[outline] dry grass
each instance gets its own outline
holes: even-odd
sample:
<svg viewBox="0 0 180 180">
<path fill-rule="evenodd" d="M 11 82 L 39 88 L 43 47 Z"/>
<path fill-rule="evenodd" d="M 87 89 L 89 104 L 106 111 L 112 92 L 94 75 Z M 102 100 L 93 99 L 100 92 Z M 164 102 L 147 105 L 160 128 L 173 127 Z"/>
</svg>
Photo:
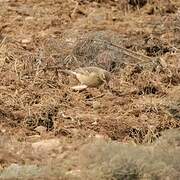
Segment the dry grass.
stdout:
<svg viewBox="0 0 180 180">
<path fill-rule="evenodd" d="M 128 5 L 126 1 L 117 2 L 113 1 L 61 1 L 28 1 L 23 5 L 24 0 L 0 2 L 0 25 L 0 133 L 4 136 L 8 135 L 22 142 L 18 146 L 22 146 L 25 141 L 29 142 L 29 138 L 39 135 L 35 128 L 43 125 L 46 129 L 45 137 L 40 135 L 41 139 L 51 137 L 65 138 L 65 144 L 74 144 L 79 138 L 83 142 L 89 137 L 99 135 L 120 142 L 134 142 L 138 144 L 151 143 L 157 140 L 165 129 L 175 129 L 180 127 L 179 114 L 180 97 L 179 93 L 180 79 L 180 45 L 179 38 L 180 34 L 179 21 L 179 1 L 150 1 L 142 7 Z M 175 161 L 171 156 L 169 161 L 164 159 L 165 155 L 161 157 L 159 147 L 157 152 L 153 151 L 150 157 L 144 147 L 125 145 L 114 143 L 101 142 L 96 144 L 87 146 L 95 146 L 91 153 L 99 153 L 99 159 L 84 161 L 86 167 L 93 165 L 90 173 L 85 169 L 82 174 L 89 178 L 97 176 L 101 178 L 107 177 L 118 179 L 144 178 L 147 174 L 148 178 L 162 178 L 169 173 L 175 180 L 178 175 Z M 72 77 L 63 75 L 50 67 L 55 66 L 62 68 L 69 68 L 73 69 L 80 66 L 88 66 L 97 65 L 112 72 L 111 92 L 105 89 L 89 89 L 80 93 L 72 91 L 70 87 L 77 83 Z M 10 152 L 12 158 L 8 159 L 9 153 L 4 151 L 6 159 L 0 163 L 4 168 L 14 162 L 25 162 L 29 157 L 28 164 L 33 156 L 27 148 L 27 154 L 19 159 L 14 155 L 14 151 Z M 126 166 L 124 164 L 127 160 L 118 155 L 111 158 L 108 154 L 112 151 L 111 157 L 122 148 L 122 154 L 131 157 Z M 154 161 L 156 157 L 161 163 L 151 163 L 151 157 Z M 96 171 L 97 167 L 102 168 L 102 174 Z M 153 167 L 158 167 L 159 171 L 155 173 Z M 72 170 L 80 168 L 73 164 Z M 166 165 L 172 160 L 172 167 Z M 178 154 L 175 148 L 170 151 Z M 55 168 L 58 176 L 60 170 Z M 68 158 L 67 165 L 72 163 Z M 140 157 L 133 156 L 136 152 Z M 104 164 L 99 163 L 103 158 Z M 61 160 L 57 160 L 58 167 Z M 103 146 L 103 152 L 99 152 Z M 147 158 L 147 162 L 141 162 Z M 108 171 L 109 166 L 112 172 Z M 126 177 L 126 173 L 131 175 Z"/>
<path fill-rule="evenodd" d="M 12 164 L 18 162 L 20 170 L 22 169 L 19 174 L 14 173 L 12 169 L 8 174 L 7 168 L 0 177 L 14 178 L 39 179 L 86 179 L 90 180 L 93 179 L 97 180 L 102 179 L 124 180 L 129 179 L 163 179 L 167 178 L 172 179 L 179 179 L 179 169 L 180 171 L 179 160 L 180 157 L 179 148 L 180 139 L 179 134 L 179 129 L 174 130 L 169 130 L 161 134 L 161 137 L 151 145 L 137 145 L 133 143 L 123 143 L 107 140 L 90 138 L 85 144 L 82 140 L 77 140 L 69 146 L 67 142 L 62 139 L 59 139 L 61 145 L 51 150 L 47 150 L 40 153 L 32 149 L 33 143 L 22 143 L 11 138 L 1 137 L 1 154 L 3 154 L 1 160 L 6 161 L 8 158 L 8 163 Z M 55 151 L 56 155 L 53 155 Z M 26 174 L 22 172 L 26 171 Z"/>
<path fill-rule="evenodd" d="M 167 178 L 172 179 L 178 179 L 180 174 L 179 173 L 179 169 L 180 167 L 178 161 L 180 157 L 179 150 L 179 130 L 171 130 L 164 134 L 154 145 L 148 146 L 139 146 L 132 144 L 124 144 L 113 142 L 96 141 L 91 144 L 85 145 L 84 149 L 80 152 L 81 156 L 82 170 L 86 179 L 112 179 L 116 180 L 135 179 L 163 179 Z"/>
<path fill-rule="evenodd" d="M 60 35 L 53 31 L 54 26 L 59 28 L 60 24 L 54 23 L 53 22 L 59 22 L 62 17 L 66 17 L 68 11 L 73 8 L 75 4 L 69 2 L 57 3 L 51 7 L 52 3 L 35 3 L 33 13 L 29 11 L 30 2 L 23 10 L 19 9 L 19 4 L 9 4 L 9 6 L 15 6 L 15 12 L 10 8 L 10 14 L 15 17 L 17 12 L 21 14 L 19 21 L 23 23 L 23 28 L 20 34 L 14 31 L 13 26 L 17 25 L 16 29 L 22 27 L 13 23 L 6 25 L 11 29 L 11 33 L 4 29 L 0 48 L 1 88 L 1 104 L 0 108 L 2 116 L 2 122 L 11 125 L 8 127 L 19 127 L 32 130 L 37 126 L 42 125 L 46 127 L 57 135 L 57 132 L 65 131 L 71 134 L 69 127 L 76 128 L 90 129 L 98 133 L 104 133 L 113 139 L 117 139 L 122 140 L 130 137 L 135 138 L 137 142 L 142 142 L 148 131 L 149 127 L 153 124 L 155 131 L 163 130 L 167 128 L 180 126 L 178 122 L 166 113 L 165 105 L 155 103 L 161 98 L 166 101 L 165 96 L 168 97 L 168 88 L 179 85 L 179 52 L 170 55 L 172 45 L 178 46 L 174 39 L 170 39 L 165 42 L 157 38 L 155 33 L 152 39 L 148 33 L 152 29 L 149 22 L 153 23 L 153 18 L 147 21 L 148 29 L 144 34 L 138 34 L 138 28 L 136 33 L 132 34 L 130 30 L 134 19 L 128 21 L 128 17 L 132 16 L 130 13 L 122 19 L 121 27 L 117 33 L 113 33 L 119 22 L 109 25 L 112 20 L 110 16 L 104 19 L 107 28 L 111 27 L 110 35 L 105 31 L 90 33 L 85 33 L 86 29 L 77 28 L 77 24 L 69 19 L 69 24 L 73 28 L 66 32 Z M 101 106 L 98 111 L 92 111 L 92 106 L 93 102 L 88 102 L 88 98 L 99 95 L 98 90 L 89 90 L 86 92 L 78 94 L 70 90 L 69 86 L 76 83 L 73 79 L 65 77 L 53 70 L 46 69 L 52 65 L 69 68 L 79 66 L 97 65 L 115 71 L 111 83 L 113 93 L 109 95 L 106 91 L 104 97 L 99 99 Z M 43 15 L 42 7 L 46 7 L 47 14 L 53 9 L 51 16 L 45 16 L 44 25 L 41 21 L 39 14 Z M 160 57 L 158 64 L 154 64 L 145 54 Z M 63 8 L 61 18 L 54 20 L 54 16 L 57 8 Z M 178 21 L 178 13 L 172 16 L 172 24 Z M 75 121 L 71 122 L 64 120 L 62 113 L 69 117 Z M 143 28 L 142 24 L 140 19 L 136 20 L 136 27 Z M 150 97 L 150 95 L 153 100 L 153 105 L 145 103 Z M 111 43 L 116 45 L 125 46 L 124 50 L 111 45 Z M 86 17 L 76 17 L 85 25 L 83 22 Z M 109 8 L 108 1 L 101 7 Z M 92 114 L 95 118 L 86 117 L 85 114 Z M 47 33 L 42 35 L 37 32 L 42 25 L 41 33 Z M 28 19 L 23 20 L 24 13 L 28 15 Z M 150 53 L 149 48 L 159 49 Z M 35 29 L 36 20 L 39 20 L 39 25 Z M 85 8 L 84 4 L 78 6 L 80 9 Z M 8 12 L 4 18 L 8 19 L 10 16 Z M 167 52 L 163 52 L 163 48 L 169 48 Z M 174 38 L 176 37 L 178 31 L 174 31 Z M 143 46 L 146 40 L 148 48 Z M 163 25 L 168 30 L 166 21 Z M 121 36 L 117 34 L 120 32 L 125 34 Z M 87 29 L 93 29 L 90 24 Z M 48 33 L 44 29 L 48 26 Z M 98 125 L 91 125 L 96 121 Z M 138 46 L 134 43 L 141 42 Z M 66 8 L 71 4 L 67 12 Z M 81 40 L 81 34 L 85 34 Z M 102 16 L 97 13 L 97 17 Z M 28 32 L 31 36 L 26 36 Z M 137 60 L 142 58 L 142 62 Z M 48 22 L 52 23 L 49 27 Z M 88 7 L 92 4 L 86 4 Z M 144 55 L 141 53 L 145 50 Z M 90 21 L 94 21 L 90 17 Z M 62 22 L 68 21 L 64 19 Z M 127 28 L 126 32 L 123 28 Z M 126 37 L 130 37 L 129 41 Z M 155 16 L 160 19 L 160 16 Z M 141 18 L 144 16 L 137 16 Z M 8 2 L 6 8 L 8 8 Z M 28 29 L 30 27 L 34 29 Z"/>
</svg>

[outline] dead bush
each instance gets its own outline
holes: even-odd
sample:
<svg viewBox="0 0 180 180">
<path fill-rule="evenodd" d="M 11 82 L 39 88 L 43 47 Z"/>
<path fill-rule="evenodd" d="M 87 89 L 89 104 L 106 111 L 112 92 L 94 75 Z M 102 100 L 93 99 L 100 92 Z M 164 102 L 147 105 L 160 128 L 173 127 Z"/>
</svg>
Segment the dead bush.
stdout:
<svg viewBox="0 0 180 180">
<path fill-rule="evenodd" d="M 170 179 L 179 179 L 180 175 L 179 171 L 180 167 L 178 162 L 180 158 L 179 147 L 179 141 L 180 143 L 179 134 L 179 129 L 175 130 L 171 130 L 161 137 L 154 145 L 148 146 L 138 146 L 131 144 L 124 144 L 113 142 L 98 141 L 85 145 L 83 149 L 80 153 L 83 174 L 86 179 L 112 179 L 116 180 L 150 179 L 163 179 L 168 177 Z"/>
</svg>

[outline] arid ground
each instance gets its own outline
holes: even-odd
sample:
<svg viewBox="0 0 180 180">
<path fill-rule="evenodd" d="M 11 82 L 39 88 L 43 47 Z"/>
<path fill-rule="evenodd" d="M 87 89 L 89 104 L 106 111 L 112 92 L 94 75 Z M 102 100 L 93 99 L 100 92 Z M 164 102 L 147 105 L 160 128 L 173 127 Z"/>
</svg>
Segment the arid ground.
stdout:
<svg viewBox="0 0 180 180">
<path fill-rule="evenodd" d="M 130 180 L 147 179 L 178 180 L 180 176 L 180 134 L 179 130 L 180 124 L 180 0 L 174 0 L 59 0 L 0 0 L 0 179 L 95 179 Z M 71 87 L 78 84 L 77 80 L 71 76 L 63 74 L 58 70 L 65 69 L 74 69 L 87 66 L 95 66 L 103 68 L 111 72 L 110 90 L 103 86 L 99 88 L 90 88 L 79 92 L 73 91 Z"/>
</svg>

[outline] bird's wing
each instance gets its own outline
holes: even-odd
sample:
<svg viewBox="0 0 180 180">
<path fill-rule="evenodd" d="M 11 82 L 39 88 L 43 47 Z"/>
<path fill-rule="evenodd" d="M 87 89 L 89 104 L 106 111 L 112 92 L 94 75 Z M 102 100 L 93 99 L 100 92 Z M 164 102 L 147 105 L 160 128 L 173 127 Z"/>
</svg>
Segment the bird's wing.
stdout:
<svg viewBox="0 0 180 180">
<path fill-rule="evenodd" d="M 100 73 L 104 71 L 103 69 L 96 67 L 93 66 L 89 67 L 85 67 L 76 69 L 76 72 L 86 75 L 86 74 L 97 73 L 99 74 Z"/>
<path fill-rule="evenodd" d="M 76 73 L 88 76 L 92 71 L 91 72 L 87 69 L 89 68 L 79 68 L 75 70 Z"/>
</svg>

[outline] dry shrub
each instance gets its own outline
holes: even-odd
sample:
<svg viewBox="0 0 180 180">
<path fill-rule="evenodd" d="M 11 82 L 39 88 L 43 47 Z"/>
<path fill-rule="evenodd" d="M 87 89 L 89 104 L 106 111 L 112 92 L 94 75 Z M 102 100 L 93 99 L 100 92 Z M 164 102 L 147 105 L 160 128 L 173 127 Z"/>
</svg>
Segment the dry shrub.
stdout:
<svg viewBox="0 0 180 180">
<path fill-rule="evenodd" d="M 179 148 L 180 137 L 179 136 L 179 130 L 170 130 L 167 134 L 163 135 L 154 145 L 148 146 L 138 146 L 131 144 L 124 144 L 113 142 L 106 142 L 101 140 L 86 145 L 80 153 L 81 162 L 82 168 L 82 173 L 85 179 L 112 179 L 116 180 L 135 179 L 163 179 L 167 178 L 174 179 L 179 179 L 180 176 L 179 171 L 180 167 L 178 161 L 180 157 Z"/>
<path fill-rule="evenodd" d="M 83 66 L 91 66 L 89 65 L 99 66 L 105 69 L 112 71 L 119 69 L 120 67 L 123 63 L 129 61 L 125 59 L 125 57 L 121 51 L 122 50 L 112 46 L 111 43 L 118 44 L 124 39 L 120 37 L 120 36 L 110 31 L 95 31 L 97 32 L 93 32 L 85 34 L 82 38 L 78 40 L 72 52 L 75 57 L 81 62 Z"/>
<path fill-rule="evenodd" d="M 162 74 L 162 79 L 161 81 L 166 84 L 171 85 L 178 86 L 180 83 L 180 53 L 173 53 L 175 54 L 170 54 L 166 55 L 163 59 L 164 64 L 164 68 L 163 70 L 164 72 Z"/>
<path fill-rule="evenodd" d="M 145 0 L 128 0 L 128 3 L 131 5 L 135 7 L 138 6 L 138 7 L 142 7 L 149 1 Z"/>
<path fill-rule="evenodd" d="M 27 166 L 35 163 L 43 171 L 39 173 L 34 178 L 33 173 L 26 174 L 26 178 L 41 179 L 85 179 L 89 180 L 93 179 L 97 180 L 102 179 L 125 180 L 130 179 L 134 180 L 135 179 L 139 180 L 146 179 L 164 179 L 166 178 L 178 180 L 180 176 L 180 167 L 179 163 L 180 153 L 179 154 L 180 146 L 180 138 L 179 129 L 171 129 L 161 134 L 161 136 L 157 141 L 150 145 L 137 145 L 130 143 L 119 143 L 115 141 L 111 141 L 102 139 L 91 139 L 82 142 L 78 140 L 68 148 L 66 141 L 66 147 L 62 139 L 60 139 L 63 152 L 54 156 L 54 152 L 58 152 L 58 148 L 51 152 L 47 152 L 47 154 L 39 154 L 33 151 L 30 143 L 17 141 L 11 138 L 1 136 L 0 142 L 1 152 L 5 156 L 0 156 L 2 162 L 6 167 L 12 163 L 18 162 L 19 166 L 23 169 L 24 164 Z M 15 178 L 21 178 L 17 175 L 12 177 Z"/>
</svg>

